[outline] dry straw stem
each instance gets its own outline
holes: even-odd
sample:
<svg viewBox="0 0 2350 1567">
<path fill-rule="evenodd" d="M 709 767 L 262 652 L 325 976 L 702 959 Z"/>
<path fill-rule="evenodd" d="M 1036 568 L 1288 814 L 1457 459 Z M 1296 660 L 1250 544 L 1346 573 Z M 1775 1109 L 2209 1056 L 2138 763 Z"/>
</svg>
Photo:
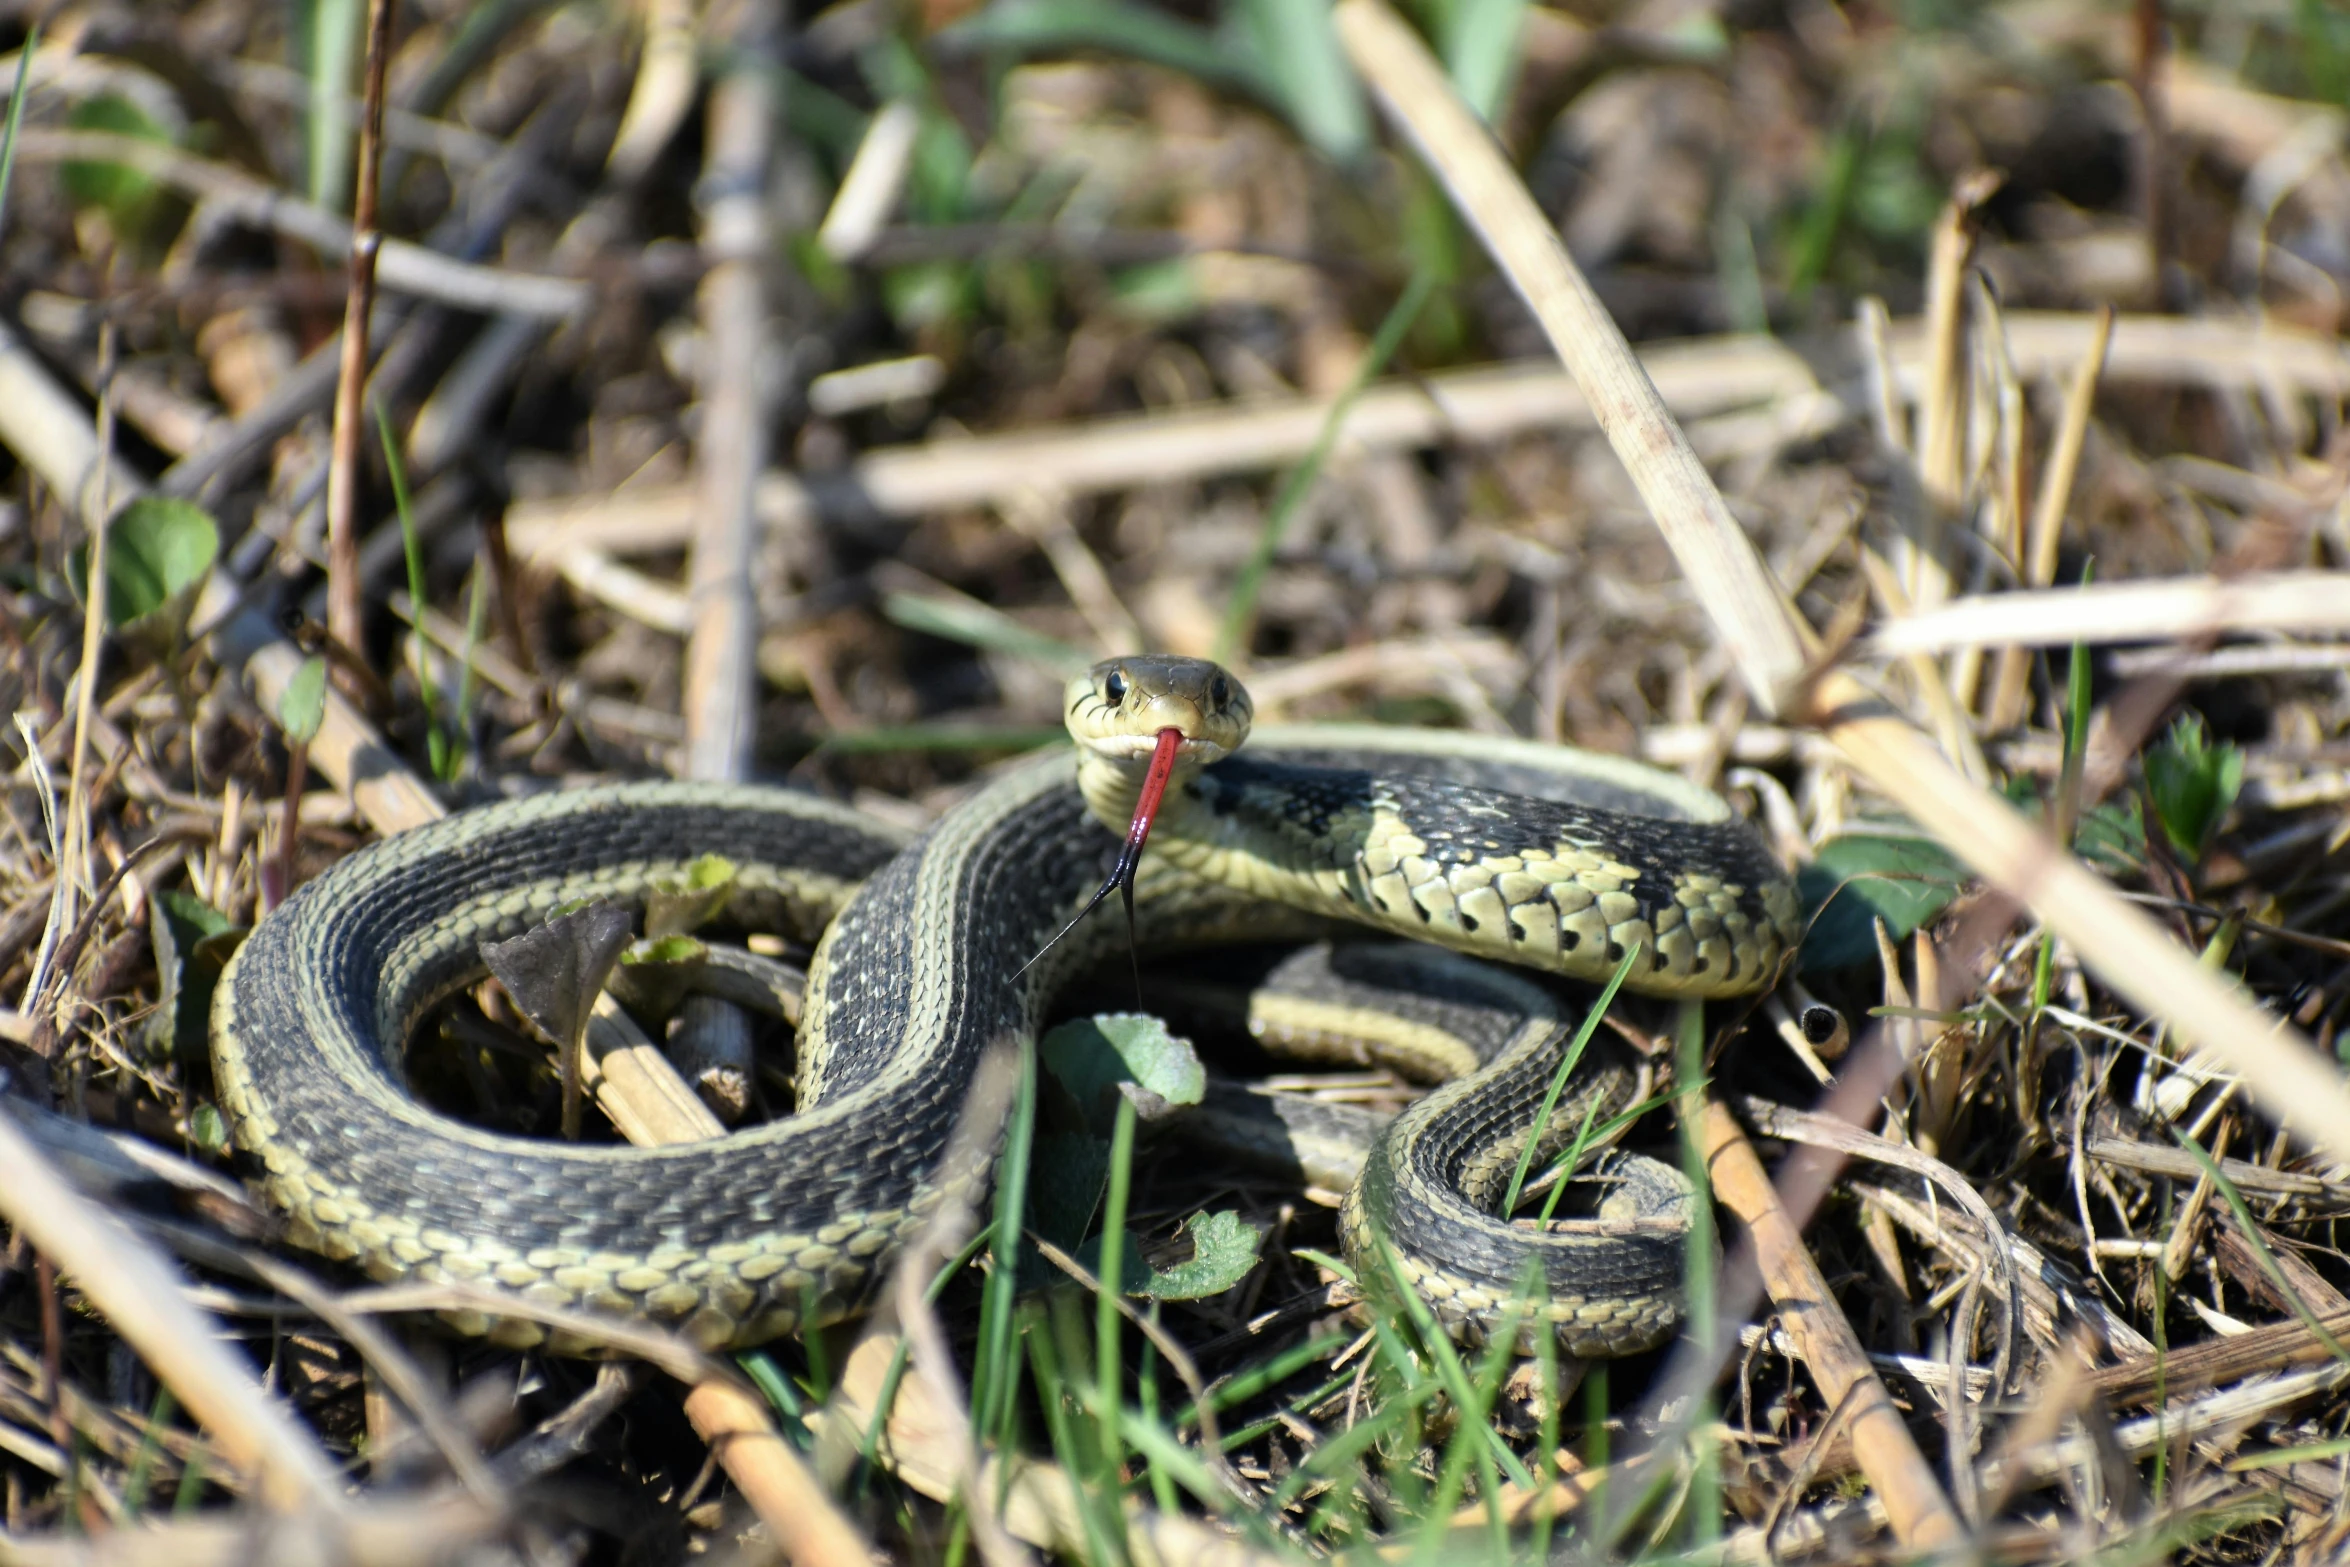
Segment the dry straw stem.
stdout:
<svg viewBox="0 0 2350 1567">
<path fill-rule="evenodd" d="M 1932 237 L 1924 327 L 1928 348 L 1922 391 L 1918 467 L 1930 501 L 1945 512 L 1957 506 L 1964 482 L 1967 381 L 1963 351 L 1963 308 L 1966 265 L 1974 244 L 1974 210 L 1996 189 L 1996 181 L 1979 173 L 1960 180 L 1936 222 Z M 1932 601 L 1940 597 L 1923 578 L 1908 583 L 1912 593 Z M 1918 564 L 1939 573 L 1939 566 L 1930 555 Z"/>
<path fill-rule="evenodd" d="M 183 1299 L 181 1276 L 150 1244 L 73 1189 L 9 1117 L 0 1116 L 0 1213 L 37 1252 L 78 1283 L 82 1291 L 198 1421 L 238 1471 L 257 1477 L 259 1495 L 281 1513 L 308 1510 L 331 1516 L 344 1506 L 338 1477 L 323 1453 L 285 1410 L 263 1392 L 248 1366 L 216 1336 L 212 1323 Z"/>
<path fill-rule="evenodd" d="M 696 97 L 700 76 L 695 29 L 695 7 L 690 0 L 652 0 L 645 8 L 645 35 L 630 96 L 607 156 L 606 171 L 611 180 L 625 188 L 640 180 L 680 129 Z"/>
<path fill-rule="evenodd" d="M 808 479 L 773 470 L 761 476 L 756 494 L 759 518 L 769 527 L 820 519 L 849 522 L 878 517 L 908 517 L 969 505 L 1013 506 L 1044 484 L 1067 496 L 1280 468 L 1300 461 L 1318 440 L 1328 415 L 1328 399 L 1301 396 L 1249 399 L 1170 413 L 1120 416 L 884 448 L 861 457 L 837 477 Z M 1498 440 L 1529 428 L 1592 428 L 1590 408 L 1567 375 L 1533 363 L 1457 371 L 1375 387 L 1358 399 L 1341 430 L 1345 450 L 1376 451 Z M 696 501 L 692 485 L 676 484 L 519 503 L 509 512 L 509 536 L 518 555 L 528 557 L 583 545 L 637 555 L 677 549 L 690 535 Z M 1681 415 L 1692 418 L 1818 392 L 1817 377 L 1799 356 L 1774 341 L 1740 338 L 1656 349 L 1645 360 L 1651 376 Z"/>
<path fill-rule="evenodd" d="M 557 563 L 560 575 L 581 595 L 654 630 L 683 638 L 695 627 L 692 602 L 685 592 L 616 561 L 611 554 L 599 549 L 580 547 L 563 551 Z"/>
<path fill-rule="evenodd" d="M 226 1513 L 134 1525 L 87 1537 L 64 1534 L 34 1540 L 0 1532 L 0 1562 L 9 1567 L 156 1567 L 250 1567 L 257 1563 L 333 1563 L 340 1567 L 442 1567 L 451 1561 L 476 1559 L 473 1548 L 496 1532 L 503 1521 L 466 1499 L 453 1497 L 432 1501 L 356 1507 L 330 1523 L 309 1515 L 270 1520 Z"/>
<path fill-rule="evenodd" d="M 1326 399 L 1278 396 L 888 447 L 861 456 L 838 475 L 807 480 L 773 469 L 759 478 L 754 500 L 760 523 L 774 528 L 819 520 L 848 525 L 970 506 L 1003 506 L 1044 483 L 1072 496 L 1293 466 L 1315 445 L 1327 416 Z M 1370 452 L 1501 441 L 1531 429 L 1594 429 L 1592 409 L 1569 374 L 1545 364 L 1528 362 L 1445 372 L 1371 388 L 1356 402 L 1342 428 L 1343 449 Z M 2313 334 L 2162 317 L 2128 317 L 2116 323 L 2105 382 L 2250 390 L 2277 387 L 2328 398 L 2350 395 L 2350 358 L 2337 341 Z M 692 536 L 698 501 L 695 486 L 683 482 L 520 502 L 509 511 L 510 539 L 518 557 L 550 557 L 578 547 L 636 556 L 682 549 Z M 1815 370 L 1787 345 L 1767 338 L 1726 336 L 1643 348 L 1639 362 L 1670 410 L 1684 421 L 1816 397 L 1823 391 Z M 2026 381 L 2070 375 L 2087 355 L 2098 321 L 2087 314 L 2019 313 L 2006 316 L 2010 353 Z M 1892 373 L 1907 396 L 1922 384 L 1922 336 L 1914 321 L 1893 327 Z M 1869 389 L 1857 368 L 1848 391 L 1856 413 L 1868 413 Z"/>
<path fill-rule="evenodd" d="M 2203 577 L 2107 582 L 2075 587 L 1969 597 L 1888 621 L 1866 645 L 1872 656 L 1898 657 L 1975 646 L 2045 647 L 2123 641 L 2189 642 L 2229 632 L 2350 633 L 2350 572 L 2308 571 L 2227 578 Z"/>
<path fill-rule="evenodd" d="M 1803 705 L 1858 770 L 1981 875 L 2018 896 L 2110 986 L 2189 1043 L 2202 1045 L 2239 1073 L 2268 1114 L 2339 1159 L 2350 1160 L 2350 1089 L 2302 1037 L 2235 993 L 2104 883 L 2011 808 L 1960 776 L 1926 740 L 1847 675 L 1831 673 Z M 1401 122 L 1440 127 L 1441 136 L 1415 131 L 1437 172 L 1506 270 L 1537 266 L 1547 282 L 1512 277 L 1539 315 L 1573 265 L 1492 141 L 1468 114 L 1419 40 L 1377 0 L 1342 0 L 1335 14 L 1356 63 Z M 1651 504 L 1712 501 L 1659 519 L 1659 526 L 1717 625 L 1750 690 L 1780 698 L 1788 650 L 1775 637 L 1794 643 L 1796 620 L 1697 461 L 1652 397 L 1614 410 L 1618 420 L 1636 413 L 1645 428 L 1624 431 L 1617 449 L 1676 469 L 1675 484 L 1642 491 Z M 1645 384 L 1620 333 L 1602 318 L 1606 330 L 1558 346 L 1568 361 L 1603 354 L 1619 361 L 1607 385 Z M 1714 577 L 1720 564 L 1741 555 L 1746 565 Z M 1769 595 L 1767 607 L 1737 601 L 1749 592 Z M 2336 602 L 2349 601 L 2336 578 Z"/>
<path fill-rule="evenodd" d="M 2095 334 L 2069 385 L 2056 436 L 2031 517 L 2019 570 L 2027 587 L 2045 588 L 2053 584 L 2063 527 L 2088 430 L 2095 394 L 2110 348 L 2115 315 L 2109 306 L 2098 313 Z M 1991 731 L 1997 733 L 2013 728 L 2025 717 L 2030 659 L 2022 648 L 2003 649 L 1987 714 Z"/>
<path fill-rule="evenodd" d="M 980 1482 L 1000 1500 L 999 1517 L 1010 1534 L 1030 1544 L 1081 1559 L 1090 1548 L 1083 1519 L 1084 1500 L 1071 1476 L 1054 1464 L 997 1456 L 984 1463 Z M 956 1429 L 957 1416 L 935 1404 L 920 1378 L 900 1377 L 878 1456 L 892 1474 L 920 1494 L 943 1502 L 953 1497 L 961 1484 L 960 1453 L 968 1437 Z M 1187 1516 L 1162 1513 L 1130 1499 L 1125 1506 L 1127 1556 L 1138 1567 L 1276 1567 L 1283 1561 Z M 898 1346 L 892 1337 L 865 1338 L 851 1354 L 830 1403 L 814 1418 L 821 1444 L 862 1448 Z"/>
<path fill-rule="evenodd" d="M 702 428 L 696 451 L 698 511 L 687 582 L 692 625 L 687 648 L 683 702 L 688 776 L 706 780 L 738 780 L 747 764 L 758 697 L 755 661 L 759 617 L 750 573 L 757 542 L 754 492 L 765 458 L 768 315 L 763 276 L 767 249 L 766 176 L 776 113 L 765 5 L 748 5 L 731 45 L 741 58 L 711 91 L 704 187 L 713 193 L 702 213 L 702 249 L 712 263 L 699 297 L 706 376 L 702 388 Z"/>
<path fill-rule="evenodd" d="M 1747 1226 L 1780 1321 L 1828 1407 L 1844 1411 L 1854 1458 L 1882 1499 L 1894 1537 L 1906 1549 L 1923 1550 L 1955 1545 L 1963 1534 L 1961 1523 L 1814 1262 L 1755 1152 L 1726 1108 L 1708 1099 L 1702 1133 L 1714 1195 Z"/>
<path fill-rule="evenodd" d="M 893 98 L 872 117 L 818 231 L 818 243 L 827 255 L 838 262 L 850 262 L 869 250 L 897 204 L 911 166 L 921 122 L 919 109 L 910 101 Z"/>
<path fill-rule="evenodd" d="M 2203 1047 L 2238 1074 L 2257 1103 L 2281 1124 L 2338 1160 L 2350 1161 L 2350 1096 L 2335 1069 L 2298 1032 L 2261 1010 L 2169 938 L 2158 925 L 2013 808 L 1963 779 L 1922 736 L 1849 675 L 1831 673 L 1821 682 L 1810 711 L 1857 770 L 1979 875 L 2017 896 L 2105 982 L 2146 1016 L 2165 1021 L 2181 1044 Z"/>
<path fill-rule="evenodd" d="M 288 195 L 233 169 L 145 138 L 112 132 L 26 129 L 17 138 L 17 154 L 25 162 L 90 161 L 129 167 L 204 205 L 211 218 L 239 221 L 302 241 L 332 260 L 349 259 L 353 232 L 346 219 Z M 586 307 L 593 296 L 588 285 L 578 280 L 512 271 L 459 261 L 411 242 L 386 239 L 377 260 L 381 288 L 476 313 L 566 318 Z"/>
<path fill-rule="evenodd" d="M 863 1564 L 869 1558 L 855 1531 L 773 1430 L 762 1404 L 739 1388 L 711 1380 L 688 1394 L 685 1410 L 779 1539 L 801 1540 L 809 1550 L 795 1560 Z M 59 495 L 94 497 L 98 448 L 88 417 L 0 325 L 0 442 L 8 445 Z M 347 790 L 368 824 L 386 836 L 441 817 L 446 810 L 351 705 L 329 689 L 323 725 L 310 750 L 322 773 Z M 690 1141 L 723 1133 L 641 1033 L 605 1055 L 599 1097 L 632 1141 Z M 271 631 L 264 616 L 241 607 L 239 589 L 218 567 L 199 602 L 200 619 L 223 621 L 212 639 L 223 664 L 243 663 L 259 700 L 273 712 L 304 655 Z M 117 463 L 111 492 L 124 501 L 145 488 L 137 474 Z M 199 1417 L 213 1423 L 207 1405 L 180 1387 L 164 1364 L 155 1368 Z M 28 1227 L 27 1233 L 68 1272 L 82 1272 Z M 118 1320 L 125 1338 L 144 1351 L 139 1337 Z M 179 1299 L 169 1286 L 149 1293 Z M 599 1017 L 599 1033 L 617 1025 Z M 22 1189 L 11 1184 L 2 1203 Z"/>
</svg>

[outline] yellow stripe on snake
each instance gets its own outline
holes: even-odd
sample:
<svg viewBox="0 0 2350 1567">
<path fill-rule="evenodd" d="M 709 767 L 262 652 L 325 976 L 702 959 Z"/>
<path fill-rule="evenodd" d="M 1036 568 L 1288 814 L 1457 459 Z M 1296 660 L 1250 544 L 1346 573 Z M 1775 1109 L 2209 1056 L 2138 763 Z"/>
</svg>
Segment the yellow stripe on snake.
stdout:
<svg viewBox="0 0 2350 1567">
<path fill-rule="evenodd" d="M 1793 889 L 1752 832 L 1709 792 L 1617 758 L 1453 732 L 1344 727 L 1267 730 L 1237 756 L 1252 710 L 1238 682 L 1201 660 L 1115 659 L 1071 683 L 1066 708 L 1077 747 L 1017 764 L 915 839 L 839 805 L 785 788 L 646 783 L 556 793 L 464 812 L 349 855 L 263 920 L 232 962 L 214 1003 L 213 1058 L 221 1101 L 296 1242 L 379 1277 L 463 1281 L 520 1303 L 653 1319 L 712 1347 L 745 1345 L 855 1313 L 950 1185 L 985 1175 L 942 1168 L 965 1089 L 989 1047 L 1033 1034 L 1074 975 L 1125 947 L 1121 922 L 1096 918 L 1025 970 L 1113 863 L 1155 734 L 1174 724 L 1186 737 L 1137 885 L 1137 933 L 1146 950 L 1329 935 L 1341 921 L 1581 980 L 1602 980 L 1637 946 L 1629 989 L 1690 996 L 1738 995 L 1768 985 L 1796 932 Z M 631 904 L 712 852 L 739 868 L 728 923 L 816 944 L 798 1043 L 797 1113 L 711 1142 L 643 1148 L 533 1140 L 481 1130 L 421 1105 L 403 1087 L 404 1042 L 430 1009 L 483 975 L 479 945 L 512 937 L 582 898 Z M 1543 985 L 1445 962 L 1377 961 L 1349 987 L 1343 958 L 1317 970 L 1326 1019 L 1418 967 L 1427 1014 L 1386 1028 L 1400 1070 L 1458 1075 L 1378 1133 L 1343 1213 L 1358 1263 L 1387 1242 L 1450 1329 L 1474 1339 L 1532 1273 L 1546 1290 L 1533 1304 L 1571 1353 L 1621 1354 L 1661 1341 L 1677 1323 L 1688 1187 L 1653 1161 L 1621 1161 L 1603 1219 L 1538 1228 L 1493 1214 L 1573 1027 L 1572 1011 Z M 1537 1141 L 1546 1156 L 1632 1097 L 1631 1071 L 1597 1043 Z M 520 1345 L 547 1340 L 538 1325 L 483 1309 L 452 1314 L 457 1327 Z"/>
</svg>

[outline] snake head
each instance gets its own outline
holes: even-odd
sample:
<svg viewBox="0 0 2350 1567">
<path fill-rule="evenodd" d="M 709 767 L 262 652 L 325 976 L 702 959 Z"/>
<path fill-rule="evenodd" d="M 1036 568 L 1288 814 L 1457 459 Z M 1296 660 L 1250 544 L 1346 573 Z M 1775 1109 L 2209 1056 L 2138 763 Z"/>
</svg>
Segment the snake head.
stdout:
<svg viewBox="0 0 2350 1567">
<path fill-rule="evenodd" d="M 1189 766 L 1207 765 L 1233 753 L 1247 737 L 1254 707 L 1242 683 L 1212 661 L 1169 655 L 1136 655 L 1104 661 L 1070 682 L 1064 692 L 1064 719 L 1079 747 L 1105 759 L 1135 763 L 1151 757 L 1161 732 L 1171 728 L 1183 735 L 1178 763 Z"/>
</svg>

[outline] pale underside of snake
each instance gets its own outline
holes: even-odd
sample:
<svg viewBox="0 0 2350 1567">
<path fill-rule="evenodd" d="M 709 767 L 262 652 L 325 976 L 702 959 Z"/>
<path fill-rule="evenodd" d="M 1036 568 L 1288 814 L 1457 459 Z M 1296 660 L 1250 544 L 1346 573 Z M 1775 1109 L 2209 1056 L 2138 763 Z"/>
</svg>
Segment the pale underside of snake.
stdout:
<svg viewBox="0 0 2350 1567">
<path fill-rule="evenodd" d="M 1766 986 L 1795 935 L 1793 890 L 1753 834 L 1711 793 L 1612 757 L 1444 732 L 1338 727 L 1265 732 L 1232 757 L 1248 722 L 1246 694 L 1211 664 L 1130 658 L 1072 683 L 1069 708 L 1084 760 L 1052 753 L 1015 765 L 915 840 L 843 807 L 791 789 L 652 783 L 552 794 L 466 812 L 348 856 L 263 921 L 233 960 L 214 1005 L 214 1064 L 221 1099 L 294 1241 L 378 1276 L 463 1281 L 516 1304 L 653 1319 L 712 1347 L 753 1343 L 860 1310 L 897 1250 L 951 1188 L 985 1180 L 985 1167 L 943 1167 L 964 1092 L 986 1051 L 1032 1037 L 1070 978 L 1125 948 L 1119 922 L 1085 922 L 1031 964 L 1115 866 L 1145 760 L 1172 707 L 1189 707 L 1208 735 L 1181 761 L 1135 885 L 1135 937 L 1146 950 L 1329 936 L 1351 923 L 1580 979 L 1600 979 L 1634 949 L 1632 989 L 1723 996 Z M 1491 1213 L 1530 1133 L 1546 1155 L 1633 1097 L 1630 1063 L 1595 1045 L 1548 1124 L 1533 1126 L 1575 1016 L 1551 984 L 1429 956 L 1354 960 L 1341 951 L 1293 975 L 1308 1049 L 1362 1049 L 1448 1082 L 1375 1135 L 1343 1214 L 1347 1246 L 1363 1260 L 1395 1259 L 1449 1328 L 1474 1339 L 1512 1309 L 1530 1312 L 1576 1354 L 1624 1353 L 1660 1341 L 1677 1322 L 1688 1186 L 1655 1162 L 1610 1155 L 1611 1194 L 1594 1217 L 1541 1227 Z M 712 851 L 738 868 L 728 923 L 816 945 L 798 1044 L 797 1113 L 711 1142 L 642 1148 L 527 1139 L 479 1129 L 421 1105 L 404 1087 L 404 1043 L 428 1011 L 482 976 L 480 951 L 585 898 L 632 904 Z M 568 1351 L 587 1344 L 518 1316 L 471 1309 L 447 1314 L 459 1329 Z M 1368 1013 L 1374 1038 L 1360 1046 L 1307 1038 L 1350 1011 Z"/>
</svg>

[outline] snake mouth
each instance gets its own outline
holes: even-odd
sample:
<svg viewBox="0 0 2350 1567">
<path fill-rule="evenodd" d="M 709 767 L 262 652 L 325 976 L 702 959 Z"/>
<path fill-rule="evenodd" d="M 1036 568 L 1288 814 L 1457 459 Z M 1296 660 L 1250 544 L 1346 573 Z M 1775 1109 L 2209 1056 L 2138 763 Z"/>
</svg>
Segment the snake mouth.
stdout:
<svg viewBox="0 0 2350 1567">
<path fill-rule="evenodd" d="M 1085 749 L 1105 759 L 1121 762 L 1147 762 L 1153 760 L 1161 744 L 1162 730 L 1153 733 L 1088 737 L 1079 742 Z M 1179 738 L 1172 758 L 1177 764 L 1206 765 L 1219 761 L 1232 754 L 1232 747 L 1216 740 L 1184 734 L 1180 729 L 1173 729 Z"/>
</svg>

